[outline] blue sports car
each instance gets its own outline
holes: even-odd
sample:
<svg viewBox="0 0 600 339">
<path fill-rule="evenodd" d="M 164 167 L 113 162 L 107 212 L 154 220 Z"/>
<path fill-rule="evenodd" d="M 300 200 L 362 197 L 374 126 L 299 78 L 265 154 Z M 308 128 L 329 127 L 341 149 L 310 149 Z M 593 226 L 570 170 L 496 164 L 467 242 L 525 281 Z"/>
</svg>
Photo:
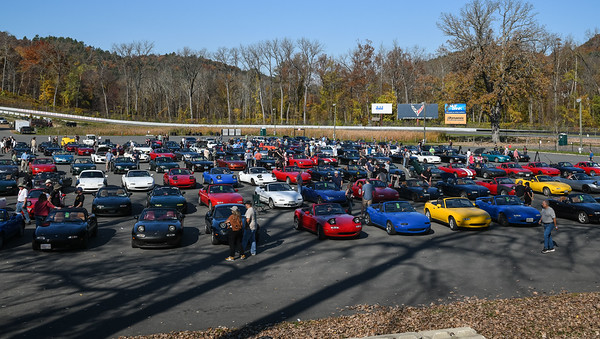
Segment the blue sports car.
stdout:
<svg viewBox="0 0 600 339">
<path fill-rule="evenodd" d="M 56 165 L 57 164 L 69 164 L 73 163 L 74 159 L 74 157 L 73 153 L 65 151 L 57 151 L 53 153 L 52 157 Z"/>
<path fill-rule="evenodd" d="M 25 226 L 25 224 L 22 214 L 14 214 L 10 217 L 8 211 L 4 209 L 0 209 L 0 249 L 2 249 L 6 241 L 15 236 L 23 237 Z"/>
<path fill-rule="evenodd" d="M 92 213 L 90 216 L 85 208 L 65 208 L 61 209 L 53 209 L 46 218 L 43 225 L 35 228 L 31 247 L 35 250 L 50 250 L 58 248 L 64 248 L 75 247 L 86 248 L 90 237 L 96 236 L 98 231 L 98 226 L 96 218 Z"/>
<path fill-rule="evenodd" d="M 400 233 L 420 234 L 429 232 L 431 227 L 431 223 L 427 217 L 420 213 L 416 212 L 415 208 L 407 201 L 389 201 L 369 206 L 366 211 L 365 222 L 368 225 L 372 225 L 384 228 L 389 235 Z"/>
<path fill-rule="evenodd" d="M 585 173 L 585 172 L 582 168 L 574 167 L 573 163 L 567 162 L 558 162 L 556 163 L 551 163 L 550 166 L 559 170 L 560 170 L 561 176 L 566 177 L 570 174 L 581 173 Z"/>
<path fill-rule="evenodd" d="M 137 221 L 133 227 L 132 232 L 132 240 L 131 244 L 132 248 L 145 247 L 180 247 L 183 236 L 183 215 L 173 208 L 145 208 L 137 218 Z"/>
<path fill-rule="evenodd" d="M 148 194 L 147 203 L 147 207 L 166 207 L 175 208 L 179 211 L 183 213 L 187 213 L 187 202 L 184 196 L 185 192 L 181 191 L 178 187 L 164 186 L 160 186 L 156 185 Z"/>
<path fill-rule="evenodd" d="M 305 201 L 310 201 L 318 203 L 345 203 L 347 199 L 346 198 L 345 191 L 340 190 L 340 187 L 335 184 L 331 182 L 312 182 L 304 186 L 304 184 L 301 188 L 301 193 Z"/>
<path fill-rule="evenodd" d="M 414 202 L 434 200 L 438 199 L 442 195 L 440 191 L 437 187 L 431 187 L 426 183 L 420 180 L 416 179 L 409 179 L 402 182 L 399 187 L 395 187 L 396 190 L 401 198 L 414 200 Z"/>
<path fill-rule="evenodd" d="M 229 231 L 225 223 L 227 219 L 232 213 L 231 208 L 236 205 L 242 216 L 246 214 L 246 207 L 242 204 L 220 204 L 215 206 L 213 210 L 208 211 L 205 217 L 205 233 L 211 234 L 211 241 L 213 245 L 217 245 L 221 243 L 227 243 Z M 242 217 L 242 221 L 245 227 L 246 219 Z"/>
<path fill-rule="evenodd" d="M 521 200 L 518 197 L 510 195 L 500 195 L 496 196 L 482 198 L 478 198 L 475 203 L 477 207 L 486 211 L 491 217 L 495 221 L 503 226 L 516 225 L 537 225 L 541 217 L 540 212 L 530 206 L 525 206 Z"/>
<path fill-rule="evenodd" d="M 11 174 L 15 176 L 19 176 L 19 167 L 10 159 L 0 159 L 0 173 L 6 173 Z"/>
<path fill-rule="evenodd" d="M 203 183 L 212 184 L 231 184 L 235 187 L 239 186 L 238 185 L 238 179 L 237 175 L 233 174 L 233 172 L 226 167 L 217 167 L 209 169 L 211 171 L 205 171 L 202 176 L 203 180 Z"/>
<path fill-rule="evenodd" d="M 6 194 L 13 195 L 18 193 L 17 181 L 17 176 L 11 174 L 5 173 L 0 173 L 0 194 Z"/>
</svg>

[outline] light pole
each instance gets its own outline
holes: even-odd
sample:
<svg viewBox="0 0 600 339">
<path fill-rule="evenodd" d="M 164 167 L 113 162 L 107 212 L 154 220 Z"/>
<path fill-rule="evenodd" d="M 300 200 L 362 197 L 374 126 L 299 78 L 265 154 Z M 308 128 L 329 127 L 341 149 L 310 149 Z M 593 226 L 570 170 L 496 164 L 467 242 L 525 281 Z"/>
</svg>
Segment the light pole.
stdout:
<svg viewBox="0 0 600 339">
<path fill-rule="evenodd" d="M 579 129 L 580 147 L 579 152 L 581 153 L 583 149 L 582 144 L 582 106 L 581 102 L 582 100 L 583 99 L 579 98 L 575 100 L 579 103 Z"/>
<path fill-rule="evenodd" d="M 333 103 L 334 111 L 334 116 L 333 133 L 333 139 L 335 142 L 336 138 L 336 124 L 337 108 L 336 103 Z"/>
</svg>

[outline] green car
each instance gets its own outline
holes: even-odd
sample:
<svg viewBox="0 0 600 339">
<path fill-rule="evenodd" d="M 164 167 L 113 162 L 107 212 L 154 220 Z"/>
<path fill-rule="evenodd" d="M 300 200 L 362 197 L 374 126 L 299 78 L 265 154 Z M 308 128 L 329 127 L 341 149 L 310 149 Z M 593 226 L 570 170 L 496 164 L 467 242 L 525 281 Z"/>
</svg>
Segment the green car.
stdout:
<svg viewBox="0 0 600 339">
<path fill-rule="evenodd" d="M 483 152 L 483 149 L 477 149 L 479 150 L 475 150 L 474 154 L 478 154 L 479 153 L 482 157 L 488 161 L 491 161 L 499 163 L 510 162 L 511 160 L 510 156 L 504 155 L 498 151 L 496 151 L 492 150 L 487 152 Z"/>
<path fill-rule="evenodd" d="M 96 166 L 91 159 L 92 158 L 76 158 L 71 164 L 71 173 L 74 175 L 78 175 L 84 170 L 95 170 Z"/>
</svg>

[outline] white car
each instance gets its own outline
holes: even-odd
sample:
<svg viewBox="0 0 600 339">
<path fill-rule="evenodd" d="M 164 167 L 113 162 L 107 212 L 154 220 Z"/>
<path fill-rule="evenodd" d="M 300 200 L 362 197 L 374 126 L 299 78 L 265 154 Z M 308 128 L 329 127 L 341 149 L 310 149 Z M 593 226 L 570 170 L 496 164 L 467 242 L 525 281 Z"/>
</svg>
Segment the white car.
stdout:
<svg viewBox="0 0 600 339">
<path fill-rule="evenodd" d="M 138 158 L 139 162 L 144 163 L 146 163 L 150 161 L 150 157 L 149 154 L 141 152 L 138 152 Z M 128 157 L 132 159 L 134 159 L 134 153 L 133 153 L 129 151 L 125 151 L 123 155 L 124 157 Z"/>
<path fill-rule="evenodd" d="M 154 187 L 155 183 L 153 176 L 146 170 L 129 170 L 126 174 L 122 175 L 121 181 L 122 185 L 129 191 L 143 191 L 150 190 Z"/>
<path fill-rule="evenodd" d="M 423 151 L 419 154 L 414 155 L 416 156 L 419 162 L 428 163 L 441 163 L 441 158 L 427 151 Z"/>
<path fill-rule="evenodd" d="M 152 148 L 151 147 L 146 145 L 136 144 L 133 148 L 134 151 L 139 151 L 140 153 L 149 154 L 152 150 Z"/>
<path fill-rule="evenodd" d="M 268 183 L 276 182 L 277 180 L 273 174 L 269 171 L 263 167 L 250 167 L 239 173 L 239 181 L 249 183 L 253 185 L 264 185 Z"/>
<path fill-rule="evenodd" d="M 268 204 L 271 209 L 275 207 L 300 207 L 303 203 L 303 199 L 302 195 L 292 188 L 289 184 L 276 182 L 278 183 L 270 183 L 263 186 L 256 187 L 255 192 L 259 197 L 260 201 Z"/>
<path fill-rule="evenodd" d="M 96 192 L 101 188 L 107 185 L 107 177 L 102 170 L 83 170 L 77 177 L 76 183 L 76 187 L 83 189 L 83 192 Z"/>
<path fill-rule="evenodd" d="M 107 151 L 105 150 L 103 151 L 98 151 L 92 154 L 91 155 L 92 162 L 96 164 L 105 163 L 106 163 L 106 157 Z"/>
<path fill-rule="evenodd" d="M 86 138 L 82 141 L 84 145 L 91 146 L 92 146 L 95 144 L 96 140 L 96 136 L 93 134 L 86 134 Z"/>
</svg>

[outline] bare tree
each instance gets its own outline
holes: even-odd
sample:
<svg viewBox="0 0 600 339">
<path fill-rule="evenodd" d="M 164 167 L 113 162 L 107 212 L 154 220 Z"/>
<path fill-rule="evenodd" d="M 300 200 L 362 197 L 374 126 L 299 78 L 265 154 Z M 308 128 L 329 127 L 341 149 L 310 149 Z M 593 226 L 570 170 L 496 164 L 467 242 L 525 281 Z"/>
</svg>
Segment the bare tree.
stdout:
<svg viewBox="0 0 600 339">
<path fill-rule="evenodd" d="M 301 52 L 304 65 L 305 74 L 303 75 L 304 79 L 304 84 L 303 82 L 304 90 L 303 119 L 303 123 L 306 124 L 306 113 L 308 90 L 309 86 L 311 82 L 314 64 L 317 59 L 317 56 L 322 53 L 323 47 L 321 43 L 317 41 L 311 41 L 305 38 L 301 38 L 298 42 L 298 45 Z"/>
<path fill-rule="evenodd" d="M 195 86 L 197 79 L 202 67 L 203 59 L 200 58 L 198 52 L 192 50 L 188 47 L 184 47 L 178 54 L 180 58 L 180 67 L 182 80 L 184 82 L 188 98 L 190 119 L 194 119 L 193 99 L 193 95 L 197 88 Z M 206 52 L 202 52 L 202 54 L 206 54 Z"/>
</svg>

